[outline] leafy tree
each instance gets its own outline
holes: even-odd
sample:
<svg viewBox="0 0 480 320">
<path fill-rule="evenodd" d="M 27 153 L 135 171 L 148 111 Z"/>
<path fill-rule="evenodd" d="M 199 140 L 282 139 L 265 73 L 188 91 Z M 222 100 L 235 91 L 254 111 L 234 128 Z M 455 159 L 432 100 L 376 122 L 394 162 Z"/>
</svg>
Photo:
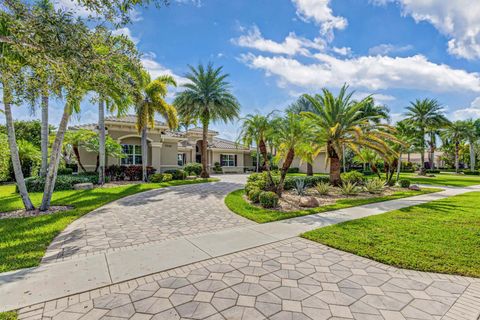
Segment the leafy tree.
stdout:
<svg viewBox="0 0 480 320">
<path fill-rule="evenodd" d="M 8 145 L 8 138 L 6 134 L 0 133 L 0 182 L 8 181 L 10 178 L 9 170 L 10 158 L 10 153 Z"/>
<path fill-rule="evenodd" d="M 476 143 L 480 138 L 480 127 L 477 127 L 475 122 L 471 119 L 464 121 L 465 127 L 465 137 L 468 142 L 469 146 L 470 162 L 469 160 L 470 166 L 470 170 L 473 171 L 475 170 L 476 153 L 475 149 Z"/>
<path fill-rule="evenodd" d="M 155 124 L 155 114 L 161 114 L 167 121 L 168 126 L 172 129 L 178 127 L 178 123 L 177 112 L 174 106 L 169 104 L 164 100 L 168 92 L 168 86 L 171 85 L 176 86 L 176 83 L 173 77 L 169 75 L 162 75 L 151 82 L 150 77 L 146 71 L 143 76 L 144 78 L 143 82 L 144 86 L 143 91 L 137 98 L 136 104 L 137 126 L 139 133 L 141 133 L 143 181 L 147 182 L 147 161 L 148 157 L 147 132 L 147 128 L 153 128 Z"/>
<path fill-rule="evenodd" d="M 358 153 L 354 156 L 354 162 L 363 164 L 363 169 L 366 170 L 368 164 L 369 169 L 374 173 L 380 178 L 380 173 L 377 167 L 377 164 L 382 160 L 380 156 L 373 150 L 366 148 L 361 148 Z"/>
<path fill-rule="evenodd" d="M 420 174 L 425 174 L 425 137 L 428 131 L 432 131 L 436 128 L 443 127 L 448 121 L 443 114 L 441 105 L 435 99 L 428 99 L 418 100 L 418 98 L 415 102 L 411 102 L 409 107 L 407 107 L 406 118 L 410 123 L 418 129 L 418 136 L 420 143 L 421 166 Z M 432 141 L 432 146 L 434 145 Z"/>
<path fill-rule="evenodd" d="M 348 147 L 356 153 L 363 147 L 376 151 L 379 155 L 383 157 L 394 152 L 387 141 L 398 141 L 392 133 L 393 128 L 388 125 L 379 123 L 375 120 L 382 117 L 382 115 L 364 113 L 365 108 L 365 104 L 371 103 L 371 97 L 368 97 L 358 102 L 351 99 L 354 92 L 347 93 L 348 86 L 344 85 L 336 97 L 327 89 L 322 89 L 322 94 L 318 94 L 314 96 L 304 95 L 313 105 L 315 112 L 307 112 L 303 114 L 312 121 L 314 127 L 318 133 L 320 143 L 324 143 L 330 162 L 330 183 L 337 186 L 341 184 L 340 169 L 340 161 L 344 146 Z"/>
<path fill-rule="evenodd" d="M 75 156 L 78 167 L 84 172 L 87 172 L 81 161 L 79 150 L 79 147 L 83 142 L 91 140 L 96 134 L 96 133 L 90 130 L 84 129 L 77 130 L 71 130 L 66 132 L 63 144 L 64 149 L 71 149 Z"/>
<path fill-rule="evenodd" d="M 42 125 L 41 121 L 37 120 L 30 120 L 26 121 L 20 120 L 15 120 L 14 123 L 15 131 L 17 140 L 24 140 L 28 141 L 34 145 L 38 148 L 41 148 L 42 139 L 41 136 Z M 7 129 L 6 125 L 0 125 L 0 133 L 7 134 Z M 53 125 L 49 125 L 48 130 L 48 134 L 55 132 L 55 127 Z"/>
<path fill-rule="evenodd" d="M 446 143 L 449 139 L 453 144 L 454 146 L 455 166 L 455 170 L 457 174 L 459 171 L 459 156 L 460 146 L 463 141 L 467 138 L 467 129 L 466 125 L 464 121 L 456 121 L 451 123 L 446 127 L 442 133 L 442 138 Z"/>
<path fill-rule="evenodd" d="M 184 85 L 185 90 L 179 93 L 175 99 L 174 104 L 182 118 L 198 119 L 203 127 L 201 148 L 202 164 L 201 178 L 209 178 L 207 157 L 208 137 L 208 131 L 210 123 L 220 121 L 227 122 L 232 120 L 238 118 L 240 106 L 236 98 L 230 91 L 230 85 L 226 80 L 228 74 L 222 73 L 223 69 L 222 67 L 215 68 L 211 62 L 205 67 L 200 63 L 197 68 L 189 66 L 190 72 L 184 76 L 190 81 Z"/>
<path fill-rule="evenodd" d="M 400 121 L 396 123 L 396 135 L 399 140 L 403 142 L 402 144 L 397 144 L 396 147 L 398 153 L 397 176 L 396 180 L 398 181 L 400 178 L 401 164 L 401 160 L 402 154 L 411 152 L 417 140 L 415 129 L 409 122 L 404 120 L 405 121 Z"/>
<path fill-rule="evenodd" d="M 105 148 L 104 152 L 106 157 L 120 158 L 120 159 L 125 157 L 121 144 L 109 136 L 106 136 L 105 144 Z M 97 160 L 95 170 L 95 172 L 98 172 L 100 165 L 100 133 L 94 133 L 88 140 L 84 141 L 83 145 L 86 151 L 98 154 L 97 155 Z"/>
</svg>

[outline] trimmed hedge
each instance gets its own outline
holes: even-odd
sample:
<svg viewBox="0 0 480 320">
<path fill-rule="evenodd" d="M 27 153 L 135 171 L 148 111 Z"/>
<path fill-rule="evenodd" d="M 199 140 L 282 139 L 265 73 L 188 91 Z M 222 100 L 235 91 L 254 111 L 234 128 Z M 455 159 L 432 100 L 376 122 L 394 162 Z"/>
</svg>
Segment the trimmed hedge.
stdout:
<svg viewBox="0 0 480 320">
<path fill-rule="evenodd" d="M 98 173 L 96 176 L 90 175 L 83 175 L 58 175 L 55 184 L 54 191 L 74 190 L 73 185 L 80 183 L 89 183 L 98 184 Z M 46 179 L 38 177 L 31 177 L 25 179 L 26 187 L 29 192 L 44 192 L 45 180 Z"/>
<path fill-rule="evenodd" d="M 403 179 L 399 181 L 399 185 L 403 188 L 409 188 L 411 183 L 410 180 L 406 179 Z"/>
<path fill-rule="evenodd" d="M 57 172 L 58 175 L 69 175 L 73 174 L 73 169 L 71 168 L 59 168 Z"/>
<path fill-rule="evenodd" d="M 172 175 L 172 179 L 175 180 L 183 180 L 185 179 L 187 175 L 185 171 L 180 169 L 170 169 L 172 170 L 167 170 L 163 173 L 167 173 Z"/>
<path fill-rule="evenodd" d="M 268 191 L 264 191 L 259 194 L 259 201 L 262 207 L 267 208 L 275 208 L 278 204 L 279 198 L 277 194 L 273 192 Z"/>
<path fill-rule="evenodd" d="M 480 175 L 480 171 L 473 171 L 469 170 L 465 170 L 462 172 L 466 175 Z"/>
<path fill-rule="evenodd" d="M 299 173 L 300 171 L 301 170 L 297 167 L 290 167 L 287 171 L 287 173 Z"/>
<path fill-rule="evenodd" d="M 428 169 L 427 168 L 426 173 L 431 174 L 439 174 L 441 171 L 438 169 Z"/>
<path fill-rule="evenodd" d="M 189 163 L 184 166 L 184 171 L 189 175 L 193 175 L 191 174 L 198 176 L 201 174 L 202 169 L 202 165 L 199 163 L 191 162 L 193 163 Z"/>
</svg>

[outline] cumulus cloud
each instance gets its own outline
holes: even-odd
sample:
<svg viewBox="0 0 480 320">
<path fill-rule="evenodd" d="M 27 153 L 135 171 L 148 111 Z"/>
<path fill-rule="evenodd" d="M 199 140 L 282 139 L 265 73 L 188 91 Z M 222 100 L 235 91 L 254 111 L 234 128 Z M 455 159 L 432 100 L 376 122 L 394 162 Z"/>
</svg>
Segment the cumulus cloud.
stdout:
<svg viewBox="0 0 480 320">
<path fill-rule="evenodd" d="M 113 35 L 123 35 L 130 39 L 133 43 L 137 44 L 138 43 L 140 39 L 137 37 L 133 36 L 131 30 L 127 27 L 122 27 L 124 28 L 120 28 L 113 31 L 112 32 Z"/>
<path fill-rule="evenodd" d="M 298 16 L 307 21 L 312 21 L 321 26 L 321 34 L 325 36 L 330 40 L 333 38 L 333 32 L 335 29 L 342 30 L 346 28 L 348 24 L 348 20 L 343 17 L 334 15 L 332 10 L 330 7 L 330 0 L 292 0 L 296 8 L 296 12 Z"/>
<path fill-rule="evenodd" d="M 157 56 L 153 52 L 149 52 L 141 58 L 141 62 L 143 66 L 149 73 L 152 79 L 157 78 L 157 77 L 165 74 L 170 75 L 176 80 L 178 88 L 183 85 L 190 81 L 184 77 L 180 76 L 176 74 L 171 70 L 161 64 L 155 60 Z M 175 90 L 170 90 L 171 94 L 179 89 Z M 169 95 L 170 99 L 173 96 Z"/>
<path fill-rule="evenodd" d="M 473 119 L 480 118 L 480 97 L 476 97 L 471 103 L 469 107 L 457 110 L 452 113 L 452 116 L 454 120 L 464 120 L 468 119 L 473 118 Z"/>
<path fill-rule="evenodd" d="M 382 104 L 396 100 L 395 96 L 385 94 L 377 93 L 371 93 L 359 91 L 356 91 L 353 96 L 354 99 L 359 100 L 366 98 L 368 96 L 372 95 L 376 102 Z"/>
<path fill-rule="evenodd" d="M 409 45 L 403 46 L 399 46 L 391 44 L 380 44 L 369 49 L 369 54 L 372 55 L 386 55 L 391 54 L 400 53 L 412 50 L 413 46 Z"/>
<path fill-rule="evenodd" d="M 440 1 L 424 0 L 371 0 L 373 4 L 382 5 L 391 2 L 398 3 L 402 8 L 403 14 L 411 16 L 416 21 L 427 21 L 443 34 L 450 38 L 448 42 L 448 50 L 450 54 L 467 59 L 480 59 L 480 2 L 469 0 L 444 0 Z"/>
<path fill-rule="evenodd" d="M 268 57 L 249 53 L 242 56 L 242 60 L 251 68 L 263 70 L 270 76 L 276 76 L 279 81 L 279 85 L 284 86 L 288 84 L 306 88 L 318 89 L 326 86 L 339 87 L 346 82 L 357 88 L 363 88 L 374 91 L 394 88 L 423 90 L 437 92 L 480 92 L 480 75 L 476 73 L 471 73 L 442 64 L 438 64 L 428 61 L 426 57 L 419 55 L 403 58 L 398 57 L 394 58 L 386 56 L 365 56 L 356 58 L 342 59 L 323 53 L 318 53 L 313 56 L 318 60 L 310 64 L 306 64 L 292 58 L 278 56 Z"/>
<path fill-rule="evenodd" d="M 253 26 L 243 35 L 232 40 L 233 43 L 239 46 L 276 54 L 297 55 L 295 54 L 310 55 L 309 49 L 321 50 L 325 49 L 326 45 L 325 41 L 319 38 L 315 38 L 313 41 L 302 37 L 298 37 L 294 32 L 289 33 L 287 37 L 281 42 L 276 42 L 272 40 L 264 38 L 257 26 Z"/>
</svg>

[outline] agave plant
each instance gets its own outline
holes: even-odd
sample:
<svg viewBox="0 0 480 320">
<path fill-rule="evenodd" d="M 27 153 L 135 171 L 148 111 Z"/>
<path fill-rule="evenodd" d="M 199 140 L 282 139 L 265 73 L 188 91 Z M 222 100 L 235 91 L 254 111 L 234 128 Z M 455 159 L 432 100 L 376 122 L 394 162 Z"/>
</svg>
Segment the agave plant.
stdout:
<svg viewBox="0 0 480 320">
<path fill-rule="evenodd" d="M 317 192 L 321 195 L 327 195 L 330 193 L 331 189 L 331 185 L 327 182 L 319 182 L 316 186 L 316 188 Z"/>
<path fill-rule="evenodd" d="M 303 179 L 296 179 L 295 182 L 295 189 L 298 195 L 300 196 L 304 196 L 306 193 L 306 189 L 305 180 Z"/>
</svg>

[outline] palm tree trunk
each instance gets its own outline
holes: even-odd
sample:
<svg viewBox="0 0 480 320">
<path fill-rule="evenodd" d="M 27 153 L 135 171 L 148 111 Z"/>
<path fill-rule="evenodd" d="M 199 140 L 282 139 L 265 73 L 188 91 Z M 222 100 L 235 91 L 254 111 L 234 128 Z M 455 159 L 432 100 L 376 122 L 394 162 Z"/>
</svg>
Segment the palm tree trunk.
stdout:
<svg viewBox="0 0 480 320">
<path fill-rule="evenodd" d="M 475 171 L 475 152 L 474 143 L 471 139 L 469 142 L 470 156 L 470 169 L 472 172 Z"/>
<path fill-rule="evenodd" d="M 327 146 L 327 151 L 329 155 L 330 161 L 330 184 L 334 186 L 338 186 L 341 185 L 341 163 L 340 159 L 337 153 L 333 147 L 329 143 Z"/>
<path fill-rule="evenodd" d="M 148 153 L 147 134 L 147 129 L 146 127 L 142 129 L 141 134 L 141 142 L 142 162 L 142 179 L 143 183 L 148 181 L 147 169 Z"/>
<path fill-rule="evenodd" d="M 99 133 L 99 176 L 98 183 L 102 186 L 105 182 L 105 162 L 106 158 L 105 143 L 105 112 L 104 101 L 101 97 L 98 105 L 99 117 L 98 121 Z"/>
<path fill-rule="evenodd" d="M 267 180 L 268 178 L 267 185 L 268 183 L 267 189 L 272 189 L 274 188 L 274 184 L 273 179 L 271 175 L 270 168 L 270 162 L 268 158 L 268 154 L 266 145 L 264 140 L 262 139 L 261 138 L 259 145 L 260 151 L 264 159 L 264 168 L 267 172 Z"/>
<path fill-rule="evenodd" d="M 346 145 L 342 144 L 342 160 L 343 172 L 346 172 L 346 167 L 345 152 L 345 146 Z"/>
<path fill-rule="evenodd" d="M 47 172 L 45 186 L 42 201 L 40 208 L 41 211 L 46 211 L 50 206 L 51 199 L 53 192 L 56 180 L 58 167 L 61 154 L 62 146 L 67 127 L 71 113 L 70 106 L 66 105 L 62 116 L 52 148 L 49 165 Z"/>
<path fill-rule="evenodd" d="M 458 175 L 459 172 L 459 142 L 455 142 L 455 170 Z"/>
<path fill-rule="evenodd" d="M 81 162 L 80 155 L 78 147 L 78 145 L 73 145 L 72 148 L 74 153 L 77 160 L 77 163 L 79 167 L 84 171 L 82 172 L 86 172 L 86 170 L 82 163 Z"/>
<path fill-rule="evenodd" d="M 5 112 L 7 132 L 8 134 L 8 140 L 12 164 L 16 181 L 22 201 L 26 210 L 35 210 L 34 206 L 29 196 L 25 183 L 24 176 L 22 171 L 21 164 L 18 151 L 18 147 L 16 142 L 16 138 L 11 107 L 11 94 L 10 89 L 5 81 L 3 84 L 3 100 Z"/>
<path fill-rule="evenodd" d="M 260 153 L 258 144 L 257 142 L 256 153 L 256 170 L 257 174 L 259 171 L 260 165 L 259 161 L 260 163 Z"/>
<path fill-rule="evenodd" d="M 399 152 L 399 156 L 398 160 L 399 158 L 397 165 L 397 172 L 396 181 L 399 181 L 400 177 L 401 167 L 401 158 L 402 154 L 403 153 Z"/>
<path fill-rule="evenodd" d="M 429 163 L 430 169 L 435 169 L 434 166 L 434 162 L 435 144 L 435 140 L 434 142 L 435 137 L 433 133 L 431 133 L 430 136 L 430 148 Z"/>
<path fill-rule="evenodd" d="M 425 161 L 425 134 L 424 130 L 422 130 L 421 145 L 420 151 L 421 153 L 421 162 L 420 171 L 420 175 L 424 175 L 426 174 Z"/>
<path fill-rule="evenodd" d="M 281 176 L 277 188 L 276 192 L 279 197 L 281 197 L 284 189 L 284 182 L 289 169 L 293 161 L 295 153 L 294 154 L 294 149 L 289 149 L 285 160 L 282 166 L 281 172 Z"/>
<path fill-rule="evenodd" d="M 205 120 L 201 122 L 203 127 L 202 134 L 201 157 L 202 167 L 201 175 L 200 173 L 201 178 L 209 178 L 208 165 L 208 157 L 207 153 L 208 139 L 208 128 L 209 124 L 208 120 Z"/>
<path fill-rule="evenodd" d="M 307 162 L 307 176 L 313 176 L 313 167 L 311 162 Z"/>
<path fill-rule="evenodd" d="M 407 160 L 410 164 L 411 160 L 411 154 L 409 151 L 407 154 Z"/>
<path fill-rule="evenodd" d="M 41 161 L 40 176 L 44 178 L 46 175 L 48 164 L 48 149 L 49 127 L 48 112 L 49 102 L 49 98 L 48 94 L 43 94 L 41 102 Z"/>
</svg>

